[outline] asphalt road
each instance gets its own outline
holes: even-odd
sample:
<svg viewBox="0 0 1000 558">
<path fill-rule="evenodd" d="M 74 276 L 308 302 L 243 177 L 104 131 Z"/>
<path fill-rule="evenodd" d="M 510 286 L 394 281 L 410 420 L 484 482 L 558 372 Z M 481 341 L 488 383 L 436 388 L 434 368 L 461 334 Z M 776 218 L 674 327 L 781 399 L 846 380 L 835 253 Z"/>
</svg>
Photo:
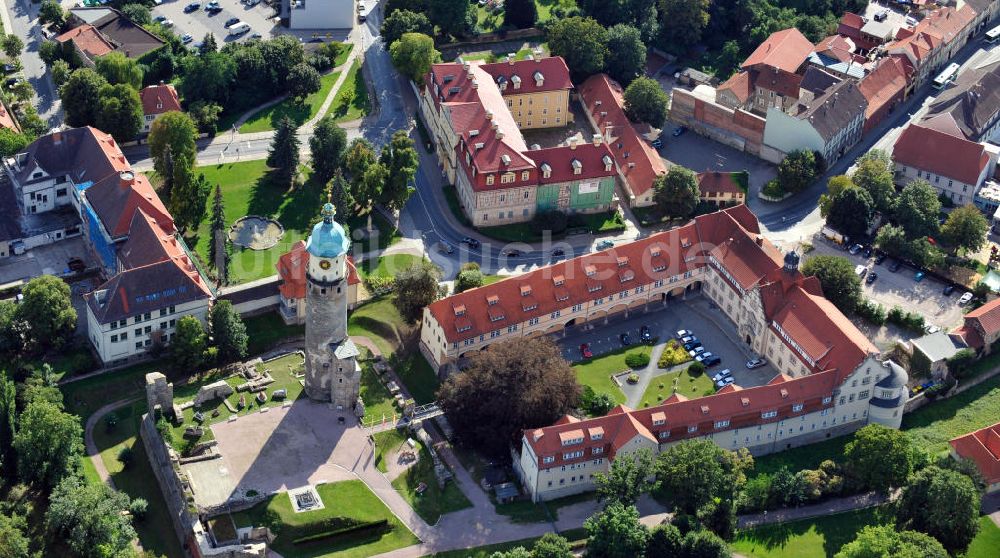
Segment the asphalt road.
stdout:
<svg viewBox="0 0 1000 558">
<path fill-rule="evenodd" d="M 36 94 L 35 105 L 40 117 L 52 127 L 61 126 L 63 116 L 57 92 L 45 65 L 38 55 L 39 46 L 44 42 L 37 20 L 40 4 L 31 2 L 31 0 L 0 0 L 4 2 L 8 17 L 4 19 L 5 31 L 21 37 L 26 44 L 21 59 L 23 67 L 22 75 L 31 85 Z M 64 8 L 72 7 L 73 1 L 67 0 L 62 3 Z"/>
</svg>

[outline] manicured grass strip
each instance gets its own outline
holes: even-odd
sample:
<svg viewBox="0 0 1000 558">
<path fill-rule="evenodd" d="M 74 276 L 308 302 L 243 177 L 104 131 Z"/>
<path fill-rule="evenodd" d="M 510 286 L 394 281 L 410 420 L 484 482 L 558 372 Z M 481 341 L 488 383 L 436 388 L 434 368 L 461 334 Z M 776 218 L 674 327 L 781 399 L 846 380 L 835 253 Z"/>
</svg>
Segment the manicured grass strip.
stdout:
<svg viewBox="0 0 1000 558">
<path fill-rule="evenodd" d="M 307 97 L 301 103 L 289 97 L 278 103 L 265 108 L 250 116 L 239 129 L 239 133 L 251 133 L 267 131 L 275 129 L 278 123 L 286 116 L 293 120 L 296 124 L 300 125 L 316 115 L 339 76 L 340 72 L 331 72 L 321 76 L 320 89 Z"/>
<path fill-rule="evenodd" d="M 677 392 L 691 399 L 713 394 L 715 390 L 710 377 L 711 371 L 693 376 L 686 370 L 667 373 L 652 378 L 640 401 L 643 407 L 657 405 L 674 393 L 674 383 L 677 382 Z"/>
<path fill-rule="evenodd" d="M 633 352 L 639 352 L 649 355 L 652 349 L 647 345 L 625 347 L 614 352 L 599 356 L 585 362 L 574 365 L 578 380 L 581 384 L 590 386 L 598 395 L 602 393 L 610 395 L 615 402 L 620 404 L 625 402 L 625 395 L 610 376 L 630 369 L 625 363 L 626 355 Z"/>
<path fill-rule="evenodd" d="M 979 518 L 979 532 L 968 548 L 966 553 L 965 558 L 995 558 L 1000 550 L 1000 529 L 987 515 Z"/>
<path fill-rule="evenodd" d="M 353 49 L 353 43 L 345 42 L 340 43 L 340 48 L 336 57 L 333 63 L 334 67 L 338 67 L 342 65 L 346 62 L 348 57 Z"/>
<path fill-rule="evenodd" d="M 360 62 L 356 59 L 352 64 L 347 77 L 338 92 L 335 99 L 330 108 L 337 122 L 349 121 L 358 119 L 369 113 L 371 106 L 366 83 L 361 73 L 362 69 Z"/>
<path fill-rule="evenodd" d="M 463 549 L 436 553 L 426 558 L 488 558 L 495 552 L 506 551 L 520 546 L 530 550 L 535 541 L 540 537 L 529 538 L 503 543 L 489 545 L 468 549 Z M 579 528 L 558 533 L 568 540 L 574 547 L 579 546 L 586 541 L 587 535 L 583 528 Z"/>
<path fill-rule="evenodd" d="M 363 362 L 362 367 L 360 394 L 365 406 L 365 415 L 364 420 L 366 424 L 373 420 L 381 421 L 383 416 L 390 421 L 395 409 L 393 402 L 393 397 L 389 391 L 383 384 L 374 369 L 371 362 Z"/>
<path fill-rule="evenodd" d="M 304 325 L 286 325 L 280 315 L 276 311 L 255 316 L 244 318 L 249 339 L 248 346 L 248 353 L 253 356 L 266 351 L 277 345 L 284 340 L 293 337 L 298 337 L 304 335 Z"/>
<path fill-rule="evenodd" d="M 125 399 L 143 397 L 145 393 L 145 374 L 162 369 L 162 363 L 153 361 L 136 365 L 112 372 L 102 374 L 60 386 L 64 399 L 67 412 L 78 415 L 81 419 L 81 424 L 85 424 L 90 415 L 95 411 L 106 404 Z"/>
<path fill-rule="evenodd" d="M 374 259 L 364 260 L 359 269 L 363 275 L 368 276 L 392 277 L 418 263 L 423 259 L 419 256 L 408 254 L 394 254 Z"/>
<path fill-rule="evenodd" d="M 441 515 L 471 507 L 471 503 L 454 482 L 448 482 L 443 489 L 439 488 L 431 456 L 424 444 L 419 444 L 419 452 L 418 461 L 392 481 L 392 485 L 424 520 L 429 524 L 433 525 L 437 523 Z M 416 490 L 422 482 L 426 487 L 422 494 L 417 494 Z"/>
<path fill-rule="evenodd" d="M 829 558 L 835 555 L 843 545 L 854 540 L 858 531 L 865 526 L 892 522 L 893 518 L 888 510 L 881 508 L 873 508 L 863 510 L 786 523 L 766 525 L 755 529 L 739 532 L 730 546 L 735 552 L 753 558 Z"/>
</svg>

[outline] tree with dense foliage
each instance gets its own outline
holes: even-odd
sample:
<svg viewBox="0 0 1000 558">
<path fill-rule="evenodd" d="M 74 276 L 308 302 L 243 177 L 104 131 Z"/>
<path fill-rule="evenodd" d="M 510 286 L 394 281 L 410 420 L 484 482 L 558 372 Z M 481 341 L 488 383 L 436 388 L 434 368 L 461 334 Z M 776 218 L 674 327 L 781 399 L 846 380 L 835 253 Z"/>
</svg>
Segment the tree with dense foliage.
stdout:
<svg viewBox="0 0 1000 558">
<path fill-rule="evenodd" d="M 125 557 L 132 551 L 132 541 L 137 535 L 127 515 L 122 512 L 129 510 L 130 498 L 124 493 L 110 488 L 104 483 L 87 483 L 76 477 L 67 477 L 53 490 L 45 516 L 45 526 L 49 533 L 64 543 L 78 556 Z"/>
<path fill-rule="evenodd" d="M 8 355 L 20 352 L 25 346 L 29 330 L 29 326 L 24 321 L 19 314 L 19 305 L 13 300 L 0 300 L 0 355 Z"/>
<path fill-rule="evenodd" d="M 10 157 L 18 153 L 22 152 L 31 141 L 29 137 L 23 133 L 18 132 L 9 128 L 0 128 L 0 156 L 5 158 Z"/>
<path fill-rule="evenodd" d="M 144 119 L 143 108 L 137 90 L 126 84 L 117 84 L 101 87 L 95 124 L 97 128 L 109 134 L 120 143 L 134 141 L 142 128 Z"/>
<path fill-rule="evenodd" d="M 181 63 L 183 76 L 179 89 L 185 101 L 191 103 L 199 100 L 218 104 L 222 106 L 227 106 L 236 83 L 237 71 L 236 65 L 232 57 L 224 53 L 216 52 L 211 52 L 198 56 L 186 56 Z"/>
<path fill-rule="evenodd" d="M 656 80 L 646 77 L 638 77 L 624 90 L 624 109 L 627 116 L 632 122 L 644 122 L 655 128 L 662 128 L 667 116 L 667 108 L 669 97 Z"/>
<path fill-rule="evenodd" d="M 549 48 L 553 56 L 563 57 L 571 73 L 574 82 L 578 83 L 590 76 L 604 70 L 608 53 L 608 30 L 592 18 L 571 17 L 554 21 L 550 26 L 548 34 Z"/>
<path fill-rule="evenodd" d="M 976 360 L 977 356 L 974 350 L 969 348 L 964 348 L 959 350 L 946 360 L 947 370 L 953 377 L 961 379 L 967 370 Z"/>
<path fill-rule="evenodd" d="M 895 220 L 904 230 L 908 239 L 912 239 L 937 235 L 939 228 L 938 216 L 941 210 L 941 203 L 935 190 L 929 183 L 921 179 L 916 179 L 905 186 L 899 196 L 895 207 L 894 216 Z"/>
<path fill-rule="evenodd" d="M 827 223 L 851 238 L 860 238 L 866 234 L 874 219 L 874 203 L 868 192 L 856 187 L 852 187 L 839 192 L 831 201 L 827 218 Z"/>
<path fill-rule="evenodd" d="M 456 294 L 468 290 L 482 286 L 484 281 L 482 272 L 478 269 L 468 269 L 460 271 L 457 275 L 454 285 L 454 291 Z"/>
<path fill-rule="evenodd" d="M 200 100 L 190 103 L 188 112 L 196 124 L 198 132 L 206 134 L 215 135 L 218 130 L 218 124 L 223 108 L 216 103 Z"/>
<path fill-rule="evenodd" d="M 153 22 L 151 13 L 149 8 L 143 4 L 139 3 L 129 3 L 123 5 L 119 10 L 129 19 L 141 26 L 149 25 Z"/>
<path fill-rule="evenodd" d="M 597 471 L 594 481 L 599 498 L 609 504 L 618 503 L 628 506 L 635 505 L 641 494 L 655 490 L 655 482 L 650 482 L 650 478 L 655 476 L 655 459 L 651 451 L 647 448 L 641 448 L 630 454 L 626 453 L 619 453 L 612 463 L 607 473 Z"/>
<path fill-rule="evenodd" d="M 14 34 L 5 34 L 0 43 L 4 53 L 10 60 L 15 61 L 19 58 L 23 51 L 24 47 L 24 42 L 20 37 Z"/>
<path fill-rule="evenodd" d="M 788 154 L 778 166 L 777 179 L 779 183 L 786 192 L 795 193 L 802 191 L 811 184 L 816 177 L 817 166 L 815 152 L 808 150 L 796 150 Z"/>
<path fill-rule="evenodd" d="M 361 186 L 360 182 L 368 168 L 377 163 L 378 157 L 373 145 L 366 138 L 356 138 L 350 143 L 344 156 L 344 169 L 348 175 L 355 195 L 360 191 Z"/>
<path fill-rule="evenodd" d="M 903 485 L 913 470 L 913 453 L 910 441 L 903 432 L 876 424 L 869 424 L 856 432 L 853 438 L 844 448 L 844 466 L 849 474 L 861 488 L 886 492 L 891 488 Z"/>
<path fill-rule="evenodd" d="M 68 79 L 72 71 L 68 63 L 64 60 L 56 60 L 50 65 L 50 69 L 53 82 L 57 88 L 61 87 Z"/>
<path fill-rule="evenodd" d="M 683 541 L 684 545 L 681 556 L 689 558 L 730 558 L 731 554 L 725 541 L 713 532 L 703 529 L 691 531 L 686 534 Z"/>
<path fill-rule="evenodd" d="M 853 312 L 861 300 L 861 280 L 854 271 L 854 265 L 846 258 L 842 256 L 829 256 L 824 255 L 810 257 L 802 267 L 802 274 L 808 276 L 815 276 L 823 288 L 823 296 L 846 314 Z"/>
<path fill-rule="evenodd" d="M 200 45 L 196 48 L 198 49 L 198 54 L 202 56 L 210 53 L 214 53 L 218 51 L 218 45 L 215 37 L 213 33 L 209 32 L 204 35 Z"/>
<path fill-rule="evenodd" d="M 13 514 L 5 514 L 0 514 L 0 556 L 7 558 L 30 558 L 35 555 L 31 553 L 29 548 L 30 540 L 25 534 L 28 527 L 25 518 L 19 515 Z"/>
<path fill-rule="evenodd" d="M 422 316 L 423 308 L 439 298 L 439 291 L 438 284 L 441 279 L 441 270 L 430 261 L 425 259 L 395 274 L 395 296 L 392 300 L 400 313 L 408 322 L 412 323 L 416 321 Z"/>
<path fill-rule="evenodd" d="M 300 147 L 297 124 L 285 115 L 278 123 L 269 150 L 266 164 L 273 169 L 275 180 L 279 185 L 290 186 L 298 172 Z"/>
<path fill-rule="evenodd" d="M 389 144 L 383 147 L 379 161 L 385 166 L 389 173 L 388 179 L 384 184 L 377 200 L 392 211 L 401 210 L 413 192 L 413 183 L 419 164 L 419 156 L 414 146 L 414 142 L 406 130 L 397 130 L 392 136 Z"/>
<path fill-rule="evenodd" d="M 216 184 L 214 192 L 210 221 L 211 240 L 209 244 L 209 262 L 216 270 L 221 283 L 225 283 L 228 276 L 229 253 L 227 248 L 226 231 L 226 223 L 224 203 L 220 185 Z"/>
<path fill-rule="evenodd" d="M 292 67 L 287 80 L 289 93 L 293 98 L 299 102 L 303 102 L 308 96 L 319 91 L 321 87 L 321 77 L 318 71 L 307 63 L 303 62 Z"/>
<path fill-rule="evenodd" d="M 650 531 L 639 521 L 639 511 L 633 506 L 628 506 L 615 502 L 606 507 L 603 511 L 585 520 L 584 527 L 588 534 L 586 556 L 596 558 L 636 558 L 644 555 Z"/>
<path fill-rule="evenodd" d="M 170 358 L 177 369 L 189 373 L 195 372 L 204 364 L 205 353 L 207 346 L 207 335 L 200 321 L 196 317 L 188 315 L 178 319 L 174 336 L 170 344 Z"/>
<path fill-rule="evenodd" d="M 822 217 L 827 218 L 829 214 L 834 198 L 843 191 L 848 189 L 857 187 L 848 175 L 836 175 L 829 179 L 827 185 L 827 192 L 821 195 L 818 202 L 821 212 Z"/>
<path fill-rule="evenodd" d="M 472 31 L 475 26 L 477 18 L 477 10 L 474 3 L 450 0 L 429 0 L 429 11 L 428 15 L 432 23 L 437 25 L 443 35 L 451 35 L 457 38 L 465 35 Z"/>
<path fill-rule="evenodd" d="M 508 27 L 519 29 L 526 29 L 534 26 L 537 20 L 538 15 L 535 0 L 506 0 L 504 7 L 504 25 Z"/>
<path fill-rule="evenodd" d="M 625 24 L 640 30 L 643 42 L 650 42 L 655 38 L 659 30 L 659 25 L 657 21 L 657 0 L 577 0 L 577 4 L 584 15 L 594 18 L 602 25 L 609 28 L 619 24 Z"/>
<path fill-rule="evenodd" d="M 17 311 L 17 318 L 27 325 L 27 337 L 35 346 L 59 348 L 73 336 L 77 321 L 77 313 L 72 304 L 70 288 L 63 280 L 51 275 L 44 275 L 31 279 L 22 289 L 22 298 Z"/>
<path fill-rule="evenodd" d="M 385 17 L 381 26 L 380 35 L 385 45 L 391 45 L 402 37 L 405 33 L 416 33 L 428 36 L 434 36 L 434 27 L 424 13 L 420 13 L 404 9 L 394 11 Z"/>
<path fill-rule="evenodd" d="M 606 59 L 606 72 L 614 79 L 624 86 L 627 86 L 644 73 L 646 61 L 646 47 L 642 40 L 641 33 L 637 28 L 624 24 L 618 24 L 608 29 L 608 53 Z"/>
<path fill-rule="evenodd" d="M 963 249 L 969 252 L 978 252 L 985 244 L 990 225 L 980 210 L 971 204 L 967 204 L 951 211 L 941 229 L 941 234 L 945 242 L 956 250 Z"/>
<path fill-rule="evenodd" d="M 57 0 L 45 0 L 40 4 L 38 20 L 42 25 L 49 24 L 55 28 L 60 29 L 66 24 L 67 14 L 63 9 Z"/>
<path fill-rule="evenodd" d="M 701 41 L 702 34 L 709 22 L 709 14 L 710 0 L 660 0 L 660 12 L 662 16 L 661 39 L 661 44 L 666 50 L 681 54 Z"/>
<path fill-rule="evenodd" d="M 904 529 L 910 529 L 928 534 L 938 540 L 946 548 L 953 553 L 964 551 L 977 533 L 981 494 L 970 478 L 956 471 L 930 466 L 916 472 L 903 489 L 897 508 L 897 527 Z"/>
<path fill-rule="evenodd" d="M 73 127 L 79 127 L 92 125 L 96 122 L 100 107 L 100 91 L 108 83 L 101 75 L 89 68 L 80 68 L 71 73 L 69 77 L 59 90 L 60 99 L 66 116 L 66 124 Z"/>
<path fill-rule="evenodd" d="M 335 172 L 330 187 L 330 201 L 335 207 L 340 215 L 353 215 L 356 203 L 350 190 L 350 186 L 344 177 L 340 167 Z"/>
<path fill-rule="evenodd" d="M 192 118 L 183 112 L 173 111 L 163 114 L 152 123 L 148 139 L 148 144 L 155 171 L 160 176 L 172 176 L 175 158 L 193 162 L 196 156 L 196 127 Z"/>
<path fill-rule="evenodd" d="M 432 64 L 440 60 L 440 54 L 434 47 L 434 41 L 430 36 L 419 33 L 404 33 L 401 38 L 390 45 L 389 50 L 394 66 L 402 73 L 415 82 L 420 82 L 430 70 Z"/>
<path fill-rule="evenodd" d="M 525 429 L 550 425 L 576 407 L 580 392 L 573 369 L 563 357 L 559 348 L 549 337 L 496 342 L 486 350 L 476 351 L 467 355 L 469 362 L 463 373 L 449 376 L 438 392 L 439 405 L 449 417 L 459 441 L 464 445 L 478 449 L 492 456 L 503 456 L 514 440 L 519 438 Z"/>
<path fill-rule="evenodd" d="M 209 320 L 213 343 L 218 348 L 218 357 L 221 362 L 231 362 L 241 360 L 247 356 L 248 338 L 246 326 L 241 317 L 234 309 L 231 302 L 227 300 L 216 301 L 210 312 Z"/>
<path fill-rule="evenodd" d="M 892 160 L 887 153 L 881 150 L 872 150 L 860 157 L 857 162 L 857 168 L 851 178 L 853 183 L 870 194 L 875 204 L 875 208 L 886 216 L 890 216 L 893 212 L 895 205 L 896 192 L 894 184 Z"/>
<path fill-rule="evenodd" d="M 654 199 L 663 212 L 668 216 L 680 218 L 686 218 L 692 215 L 698 203 L 700 193 L 696 176 L 694 172 L 679 165 L 672 165 L 665 175 L 656 178 L 654 182 Z"/>
<path fill-rule="evenodd" d="M 497 551 L 489 555 L 489 558 L 532 558 L 532 552 L 522 546 L 518 546 L 505 551 Z"/>
<path fill-rule="evenodd" d="M 862 528 L 853 541 L 843 546 L 834 558 L 948 558 L 948 554 L 940 542 L 928 535 L 920 532 L 907 530 L 898 530 L 890 525 L 870 525 Z"/>
<path fill-rule="evenodd" d="M 707 440 L 693 440 L 681 442 L 669 448 L 658 457 L 658 476 L 663 488 L 680 511 L 692 515 L 708 504 L 718 500 L 732 500 L 746 482 L 745 472 L 753 466 L 753 459 L 744 447 L 736 452 L 728 451 Z"/>
<path fill-rule="evenodd" d="M 78 418 L 64 412 L 53 403 L 42 400 L 36 400 L 29 405 L 19 417 L 17 430 L 14 436 L 13 445 L 17 458 L 17 468 L 19 477 L 22 481 L 32 483 L 48 488 L 57 484 L 77 467 L 83 450 L 83 441 L 82 430 Z"/>
<path fill-rule="evenodd" d="M 316 124 L 313 134 L 309 140 L 313 178 L 318 182 L 324 184 L 332 179 L 337 169 L 341 166 L 347 145 L 347 136 L 345 131 L 337 125 L 331 116 L 325 116 Z"/>
<path fill-rule="evenodd" d="M 531 558 L 573 558 L 574 554 L 572 548 L 567 539 L 555 533 L 550 532 L 545 534 L 535 542 L 531 552 Z"/>
<path fill-rule="evenodd" d="M 125 84 L 137 91 L 142 88 L 143 78 L 143 68 L 136 60 L 128 58 L 122 52 L 112 52 L 95 60 L 95 70 L 110 84 Z"/>
<path fill-rule="evenodd" d="M 669 557 L 682 557 L 684 550 L 684 538 L 677 527 L 670 523 L 662 523 L 651 529 L 644 555 L 650 558 Z"/>
<path fill-rule="evenodd" d="M 13 481 L 16 465 L 16 456 L 13 451 L 13 442 L 16 431 L 16 390 L 15 383 L 7 377 L 5 372 L 0 371 L 0 474 Z"/>
<path fill-rule="evenodd" d="M 203 173 L 195 174 L 193 162 L 182 157 L 175 161 L 172 185 L 168 206 L 178 229 L 185 232 L 190 229 L 197 229 L 204 217 L 207 202 L 211 191 L 211 187 Z"/>
</svg>

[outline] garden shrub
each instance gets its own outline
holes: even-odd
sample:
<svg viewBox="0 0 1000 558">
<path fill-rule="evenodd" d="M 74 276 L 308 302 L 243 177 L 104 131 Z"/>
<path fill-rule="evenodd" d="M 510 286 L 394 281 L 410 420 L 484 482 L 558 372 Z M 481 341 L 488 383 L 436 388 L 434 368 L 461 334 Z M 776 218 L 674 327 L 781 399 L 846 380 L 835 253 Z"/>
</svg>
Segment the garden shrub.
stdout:
<svg viewBox="0 0 1000 558">
<path fill-rule="evenodd" d="M 689 365 L 687 369 L 687 373 L 692 376 L 697 376 L 703 374 L 705 371 L 705 367 L 703 363 L 696 361 Z"/>
<path fill-rule="evenodd" d="M 690 360 L 692 358 L 674 338 L 667 342 L 667 343 L 661 356 L 658 362 L 658 367 L 664 369 L 681 364 Z"/>
<path fill-rule="evenodd" d="M 649 354 L 640 352 L 636 353 L 630 353 L 626 355 L 625 362 L 627 366 L 634 369 L 646 367 L 650 362 L 650 358 Z"/>
</svg>

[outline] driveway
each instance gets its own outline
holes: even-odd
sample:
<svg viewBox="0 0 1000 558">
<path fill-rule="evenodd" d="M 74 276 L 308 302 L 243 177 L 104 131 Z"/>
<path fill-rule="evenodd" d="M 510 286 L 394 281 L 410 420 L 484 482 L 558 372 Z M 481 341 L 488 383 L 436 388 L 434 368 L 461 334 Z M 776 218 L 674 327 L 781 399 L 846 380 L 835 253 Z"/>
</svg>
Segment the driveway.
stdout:
<svg viewBox="0 0 1000 558">
<path fill-rule="evenodd" d="M 265 38 L 276 34 L 276 25 L 272 18 L 277 14 L 263 2 L 251 7 L 242 4 L 237 0 L 217 0 L 224 10 L 213 16 L 203 9 L 208 0 L 200 0 L 198 9 L 190 13 L 184 13 L 184 8 L 191 2 L 183 0 L 171 0 L 152 8 L 153 17 L 163 16 L 174 22 L 174 31 L 179 37 L 189 33 L 193 39 L 189 46 L 202 41 L 206 34 L 213 33 L 220 47 L 227 42 L 245 40 L 255 33 L 259 33 Z M 224 23 L 233 16 L 250 24 L 252 30 L 239 37 L 230 37 Z"/>
</svg>

